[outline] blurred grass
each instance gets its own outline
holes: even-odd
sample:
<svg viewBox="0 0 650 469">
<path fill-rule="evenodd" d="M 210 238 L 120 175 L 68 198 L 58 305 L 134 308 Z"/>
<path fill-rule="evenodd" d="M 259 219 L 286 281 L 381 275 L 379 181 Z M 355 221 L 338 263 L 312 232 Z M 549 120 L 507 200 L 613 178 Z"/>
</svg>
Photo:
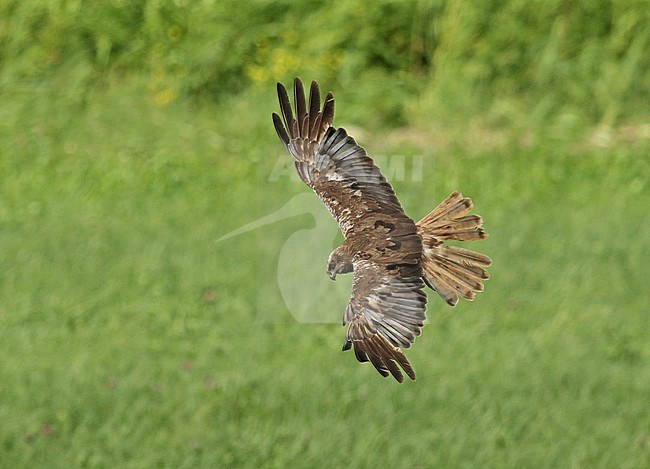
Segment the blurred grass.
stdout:
<svg viewBox="0 0 650 469">
<path fill-rule="evenodd" d="M 644 269 L 650 259 L 648 100 L 644 3 L 639 1 L 634 19 L 617 3 L 608 4 L 585 32 L 574 29 L 584 16 L 596 14 L 583 3 L 544 2 L 558 16 L 548 21 L 516 1 L 493 9 L 456 3 L 384 2 L 366 12 L 354 1 L 323 17 L 329 4 L 252 2 L 234 11 L 231 3 L 144 2 L 140 4 L 51 2 L 48 7 L 9 1 L 2 16 L 0 142 L 0 467 L 101 467 L 328 466 L 647 467 L 650 461 L 648 297 Z M 268 235 L 256 233 L 217 244 L 218 237 L 278 208 L 306 187 L 285 178 L 268 181 L 282 151 L 268 118 L 275 107 L 273 80 L 287 81 L 298 73 L 318 79 L 338 96 L 337 123 L 350 128 L 371 155 L 424 156 L 422 182 L 398 179 L 393 183 L 408 213 L 419 218 L 455 188 L 473 198 L 491 236 L 480 248 L 495 260 L 486 290 L 475 302 L 449 310 L 431 295 L 429 323 L 409 354 L 419 380 L 398 387 L 339 350 L 345 329 L 335 324 L 309 325 L 293 322 L 277 292 L 277 278 L 259 275 L 273 270 L 273 241 L 311 221 L 301 218 L 266 228 Z M 178 50 L 171 30 L 175 23 L 191 41 Z M 267 60 L 252 55 L 266 34 L 270 50 Z M 332 69 L 308 57 L 342 56 Z M 258 37 L 234 33 L 264 25 Z M 331 32 L 324 27 L 355 13 Z M 322 262 L 313 266 L 328 284 Z M 352 30 L 366 14 L 370 21 Z M 503 62 L 512 51 L 524 54 Z"/>
</svg>

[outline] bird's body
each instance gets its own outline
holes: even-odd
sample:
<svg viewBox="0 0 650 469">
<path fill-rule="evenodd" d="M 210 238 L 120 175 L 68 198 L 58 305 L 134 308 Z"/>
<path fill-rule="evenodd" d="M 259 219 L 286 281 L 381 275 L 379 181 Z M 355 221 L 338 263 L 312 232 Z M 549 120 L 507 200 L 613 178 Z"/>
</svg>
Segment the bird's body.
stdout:
<svg viewBox="0 0 650 469">
<path fill-rule="evenodd" d="M 448 304 L 455 305 L 459 295 L 472 300 L 475 292 L 483 290 L 481 280 L 489 277 L 484 267 L 490 264 L 490 258 L 481 254 L 443 244 L 446 239 L 464 240 L 481 239 L 487 236 L 481 228 L 482 219 L 475 215 L 465 216 L 473 208 L 470 200 L 455 192 L 417 224 L 405 214 L 392 188 L 368 155 L 342 128 L 333 128 L 334 102 L 331 92 L 327 95 L 321 110 L 319 89 L 316 82 L 312 82 L 308 104 L 305 99 L 302 82 L 298 78 L 294 82 L 295 118 L 284 86 L 278 83 L 278 92 L 282 117 L 274 113 L 273 120 L 278 136 L 294 159 L 297 172 L 303 181 L 314 190 L 337 222 L 345 240 L 329 257 L 326 270 L 333 280 L 337 274 L 355 272 L 351 296 L 342 321 L 349 326 L 343 350 L 353 348 L 360 362 L 370 361 L 383 376 L 393 375 L 400 383 L 404 379 L 400 367 L 413 380 L 416 376 L 401 348 L 408 348 L 419 334 L 424 322 L 426 304 L 425 283 L 439 293 Z"/>
</svg>

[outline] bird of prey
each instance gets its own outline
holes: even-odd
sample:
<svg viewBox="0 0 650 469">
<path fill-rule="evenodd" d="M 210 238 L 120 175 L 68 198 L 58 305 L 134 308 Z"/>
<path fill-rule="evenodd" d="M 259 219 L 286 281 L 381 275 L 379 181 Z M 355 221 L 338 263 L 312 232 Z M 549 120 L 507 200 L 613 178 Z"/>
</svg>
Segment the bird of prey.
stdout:
<svg viewBox="0 0 650 469">
<path fill-rule="evenodd" d="M 328 93 L 321 108 L 320 90 L 316 81 L 312 82 L 307 103 L 302 82 L 297 77 L 294 81 L 294 111 L 291 106 L 287 91 L 281 83 L 277 84 L 281 116 L 273 112 L 273 123 L 280 139 L 293 158 L 298 175 L 318 196 L 337 222 L 345 240 L 328 258 L 326 270 L 332 280 L 339 274 L 354 272 L 353 283 L 350 299 L 343 316 L 343 324 L 349 324 L 343 350 L 353 349 L 358 362 L 370 362 L 383 377 L 391 375 L 400 383 L 405 379 L 402 370 L 414 381 L 417 376 L 402 350 L 410 347 L 423 328 L 427 298 L 424 290 L 425 284 L 435 291 L 448 305 L 455 306 L 460 296 L 471 301 L 483 288 L 482 280 L 490 278 L 485 268 L 491 264 L 490 258 L 480 253 L 445 244 L 447 240 L 467 241 L 487 238 L 480 215 L 468 215 L 473 206 L 472 201 L 455 191 L 417 224 L 406 215 L 391 186 L 367 154 L 344 129 L 333 127 L 334 101 L 332 93 Z"/>
</svg>

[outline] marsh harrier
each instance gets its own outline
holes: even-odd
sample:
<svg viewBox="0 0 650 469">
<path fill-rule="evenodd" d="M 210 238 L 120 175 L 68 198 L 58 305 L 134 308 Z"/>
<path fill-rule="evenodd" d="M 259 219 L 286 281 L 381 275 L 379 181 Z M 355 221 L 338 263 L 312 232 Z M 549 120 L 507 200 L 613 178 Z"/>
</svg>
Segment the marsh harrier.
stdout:
<svg viewBox="0 0 650 469">
<path fill-rule="evenodd" d="M 415 373 L 402 350 L 410 347 L 423 328 L 427 298 L 424 290 L 425 284 L 435 291 L 448 305 L 455 306 L 460 296 L 471 301 L 483 288 L 482 281 L 489 277 L 485 268 L 491 264 L 490 258 L 480 253 L 445 244 L 447 240 L 467 241 L 487 238 L 480 215 L 468 215 L 473 206 L 472 201 L 455 191 L 417 224 L 406 215 L 391 186 L 367 154 L 344 129 L 333 127 L 334 99 L 331 93 L 326 95 L 322 108 L 318 83 L 312 82 L 307 103 L 302 82 L 297 77 L 294 81 L 294 111 L 291 106 L 286 89 L 280 82 L 277 86 L 281 116 L 273 112 L 273 120 L 278 136 L 293 158 L 298 175 L 319 197 L 337 222 L 345 241 L 331 253 L 327 262 L 327 272 L 334 281 L 337 274 L 354 273 L 351 297 L 344 313 L 343 324 L 349 324 L 343 350 L 353 349 L 359 362 L 370 361 L 381 375 L 387 377 L 390 373 L 399 383 L 404 380 L 402 370 L 415 381 Z"/>
</svg>

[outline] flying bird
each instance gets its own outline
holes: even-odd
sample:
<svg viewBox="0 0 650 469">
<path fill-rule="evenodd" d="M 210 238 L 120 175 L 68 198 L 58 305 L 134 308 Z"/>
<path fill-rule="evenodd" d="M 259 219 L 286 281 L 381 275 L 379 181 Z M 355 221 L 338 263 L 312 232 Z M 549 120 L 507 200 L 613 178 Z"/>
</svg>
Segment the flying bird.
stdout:
<svg viewBox="0 0 650 469">
<path fill-rule="evenodd" d="M 320 87 L 314 80 L 311 84 L 308 103 L 300 78 L 294 80 L 294 110 L 291 105 L 286 88 L 281 83 L 277 84 L 281 116 L 273 112 L 273 122 L 278 136 L 293 158 L 298 175 L 318 196 L 335 219 L 345 239 L 330 255 L 325 269 L 333 281 L 338 274 L 353 273 L 351 297 L 343 315 L 343 324 L 348 326 L 343 351 L 353 349 L 358 362 L 370 362 L 383 377 L 391 375 L 399 382 L 404 382 L 403 371 L 412 381 L 416 379 L 415 372 L 402 350 L 409 348 L 423 328 L 427 299 L 425 285 L 431 288 L 450 306 L 455 306 L 461 297 L 471 301 L 483 288 L 483 280 L 490 278 L 486 269 L 492 262 L 488 256 L 466 249 L 445 244 L 447 240 L 467 241 L 487 238 L 480 215 L 467 215 L 473 208 L 472 200 L 455 191 L 432 211 L 417 223 L 406 215 L 391 186 L 366 152 L 344 129 L 333 127 L 334 99 L 331 92 L 326 95 L 321 109 Z"/>
</svg>

